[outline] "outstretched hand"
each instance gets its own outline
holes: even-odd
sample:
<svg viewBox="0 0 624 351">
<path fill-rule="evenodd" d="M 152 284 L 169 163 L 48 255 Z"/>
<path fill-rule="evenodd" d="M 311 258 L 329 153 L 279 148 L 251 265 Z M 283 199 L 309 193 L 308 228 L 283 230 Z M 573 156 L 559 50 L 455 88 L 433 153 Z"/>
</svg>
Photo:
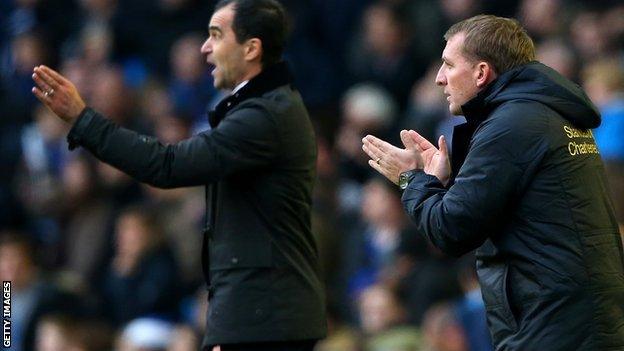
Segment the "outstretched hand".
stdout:
<svg viewBox="0 0 624 351">
<path fill-rule="evenodd" d="M 402 130 L 400 136 L 405 148 L 396 147 L 376 137 L 369 135 L 362 139 L 363 144 L 362 148 L 368 155 L 372 159 L 368 161 L 369 165 L 394 183 L 398 184 L 399 175 L 403 172 L 415 169 L 422 169 L 425 173 L 436 176 L 445 186 L 448 182 L 450 177 L 450 165 L 445 137 L 441 136 L 438 142 L 439 149 L 413 130 Z"/>
<path fill-rule="evenodd" d="M 59 117 L 66 122 L 71 123 L 75 121 L 86 106 L 73 83 L 55 71 L 46 66 L 41 65 L 34 68 L 34 72 L 32 77 L 36 84 L 32 89 L 33 94 L 47 107 Z"/>
</svg>

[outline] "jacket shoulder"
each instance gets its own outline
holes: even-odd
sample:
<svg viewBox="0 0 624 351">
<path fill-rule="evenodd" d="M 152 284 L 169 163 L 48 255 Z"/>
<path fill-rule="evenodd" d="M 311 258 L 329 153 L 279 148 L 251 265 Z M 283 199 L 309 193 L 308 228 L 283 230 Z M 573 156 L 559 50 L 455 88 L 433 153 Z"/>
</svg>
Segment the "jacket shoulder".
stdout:
<svg viewBox="0 0 624 351">
<path fill-rule="evenodd" d="M 487 119 L 483 121 L 476 131 L 471 142 L 472 146 L 479 145 L 500 154 L 504 154 L 519 161 L 545 153 L 549 148 L 549 127 L 551 117 L 554 112 L 547 107 L 537 102 L 526 100 L 514 100 L 500 105 L 493 111 Z"/>
</svg>

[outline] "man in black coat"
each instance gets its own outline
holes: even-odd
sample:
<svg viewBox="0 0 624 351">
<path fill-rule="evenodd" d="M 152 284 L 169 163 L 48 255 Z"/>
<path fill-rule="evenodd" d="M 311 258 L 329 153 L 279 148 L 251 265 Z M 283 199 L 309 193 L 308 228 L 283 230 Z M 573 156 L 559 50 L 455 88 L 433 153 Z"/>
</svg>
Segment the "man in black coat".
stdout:
<svg viewBox="0 0 624 351">
<path fill-rule="evenodd" d="M 444 137 L 439 140 L 439 149 L 413 131 L 401 131 L 401 137 L 406 149 L 397 148 L 372 136 L 365 136 L 363 148 L 371 158 L 369 164 L 404 189 L 402 199 L 405 209 L 422 233 L 436 246 L 448 254 L 461 255 L 476 248 L 478 277 L 487 311 L 488 323 L 496 350 L 624 350 L 624 258 L 622 244 L 606 184 L 603 166 L 590 129 L 599 126 L 600 116 L 581 88 L 548 67 L 534 61 L 535 53 L 532 41 L 516 20 L 480 15 L 455 24 L 444 36 L 447 41 L 436 83 L 444 88 L 451 113 L 465 116 L 468 122 L 455 128 L 453 140 L 453 157 L 450 163 Z"/>
<path fill-rule="evenodd" d="M 138 180 L 162 188 L 207 185 L 207 225 L 204 232 L 203 263 L 209 294 L 207 330 L 203 343 L 203 350 L 311 350 L 316 340 L 326 335 L 323 289 L 318 272 L 318 255 L 310 227 L 311 194 L 315 175 L 316 149 L 312 126 L 299 94 L 293 87 L 289 71 L 285 63 L 280 61 L 285 39 L 285 12 L 275 0 L 225 0 L 218 3 L 209 25 L 209 37 L 200 49 L 213 69 L 215 87 L 232 91 L 209 116 L 212 129 L 177 144 L 164 146 L 152 137 L 140 135 L 116 125 L 84 104 L 73 84 L 46 66 L 36 67 L 33 75 L 36 85 L 32 92 L 64 121 L 74 124 L 68 136 L 70 147 L 82 146 L 104 161 L 122 170 Z"/>
</svg>

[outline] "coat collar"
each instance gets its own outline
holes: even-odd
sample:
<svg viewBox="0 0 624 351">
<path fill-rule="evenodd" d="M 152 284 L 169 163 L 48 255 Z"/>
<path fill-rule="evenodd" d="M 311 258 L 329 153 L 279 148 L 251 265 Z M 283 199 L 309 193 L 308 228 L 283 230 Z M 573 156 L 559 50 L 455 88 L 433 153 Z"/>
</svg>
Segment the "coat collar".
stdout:
<svg viewBox="0 0 624 351">
<path fill-rule="evenodd" d="M 526 69 L 524 65 L 503 73 L 481 91 L 477 95 L 462 106 L 462 111 L 468 123 L 479 123 L 486 119 L 489 115 L 489 114 L 496 106 L 490 102 L 523 70 Z"/>
<path fill-rule="evenodd" d="M 227 97 L 217 104 L 214 110 L 208 112 L 208 117 L 211 127 L 214 128 L 218 125 L 228 112 L 241 102 L 247 99 L 261 96 L 265 93 L 287 84 L 292 84 L 293 79 L 288 65 L 283 61 L 267 67 L 254 77 L 244 86 L 234 94 Z"/>
</svg>

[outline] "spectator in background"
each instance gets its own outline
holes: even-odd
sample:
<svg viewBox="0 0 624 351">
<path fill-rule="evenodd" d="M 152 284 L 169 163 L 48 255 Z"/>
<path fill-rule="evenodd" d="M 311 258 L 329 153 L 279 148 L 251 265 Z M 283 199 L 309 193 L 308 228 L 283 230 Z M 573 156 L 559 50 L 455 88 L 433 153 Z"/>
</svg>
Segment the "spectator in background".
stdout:
<svg viewBox="0 0 624 351">
<path fill-rule="evenodd" d="M 56 285 L 43 277 L 35 261 L 33 247 L 23 234 L 9 233 L 0 233 L 0 281 L 11 281 L 11 315 L 12 349 L 18 351 L 26 351 L 33 350 L 36 327 L 39 320 L 45 314 L 63 311 L 69 313 L 83 313 L 81 300 L 63 291 Z"/>
<path fill-rule="evenodd" d="M 119 351 L 166 351 L 173 342 L 174 335 L 174 325 L 168 322 L 162 320 L 151 318 L 139 318 L 131 321 L 124 327 L 117 341 L 116 350 Z"/>
<path fill-rule="evenodd" d="M 552 68 L 566 78 L 574 81 L 577 77 L 577 60 L 572 48 L 560 38 L 556 37 L 545 40 L 538 44 L 536 48 L 536 57 L 538 61 Z"/>
<path fill-rule="evenodd" d="M 39 62 L 45 62 L 49 61 L 48 50 L 45 44 L 45 40 L 37 31 L 23 32 L 11 39 L 11 56 L 12 68 L 3 79 L 2 84 L 5 85 L 10 97 L 17 108 L 23 111 L 31 111 L 32 105 L 35 101 L 28 94 L 31 84 L 29 83 L 32 68 Z M 21 122 L 27 122 L 27 120 Z"/>
<path fill-rule="evenodd" d="M 72 320 L 64 316 L 47 315 L 42 317 L 37 326 L 35 342 L 35 351 L 55 351 L 74 350 L 70 340 L 72 329 L 77 327 Z"/>
<path fill-rule="evenodd" d="M 63 167 L 61 191 L 63 195 L 61 200 L 63 213 L 62 217 L 63 221 L 62 229 L 64 246 L 63 255 L 64 269 L 75 277 L 80 284 L 84 284 L 85 288 L 93 285 L 106 263 L 112 245 L 113 217 L 115 210 L 110 195 L 105 193 L 97 169 L 96 160 L 84 153 L 78 153 L 69 158 Z"/>
<path fill-rule="evenodd" d="M 474 255 L 467 255 L 459 259 L 458 266 L 458 275 L 460 284 L 464 294 L 461 298 L 451 304 L 453 314 L 463 330 L 467 346 L 469 351 L 494 351 L 490 334 L 487 325 L 485 306 L 482 297 L 475 268 L 475 260 Z"/>
<path fill-rule="evenodd" d="M 158 0 L 154 1 L 119 1 L 113 23 L 116 46 L 114 52 L 119 64 L 125 67 L 135 65 L 161 79 L 170 75 L 170 52 L 172 45 L 177 39 L 190 32 L 202 32 L 206 30 L 206 15 L 210 13 L 216 1 L 210 0 L 203 1 L 197 0 Z"/>
<path fill-rule="evenodd" d="M 341 258 L 344 272 L 343 279 L 347 283 L 345 301 L 350 301 L 364 289 L 371 285 L 383 281 L 395 281 L 394 270 L 394 265 L 396 257 L 396 250 L 399 244 L 402 232 L 406 229 L 407 221 L 402 209 L 398 193 L 381 179 L 373 178 L 366 183 L 363 190 L 363 196 L 361 204 L 361 222 L 352 223 L 346 230 L 347 232 L 343 242 Z"/>
<path fill-rule="evenodd" d="M 624 236 L 624 110 L 624 64 L 616 59 L 602 59 L 586 66 L 582 73 L 583 85 L 591 99 L 595 102 L 601 113 L 602 119 L 601 125 L 593 131 L 599 151 L 604 162 L 617 217 L 620 227 L 620 233 Z"/>
<path fill-rule="evenodd" d="M 425 350 L 428 351 L 476 351 L 470 349 L 466 334 L 452 307 L 448 302 L 432 306 L 426 313 L 423 322 L 423 332 L 426 345 Z"/>
<path fill-rule="evenodd" d="M 35 351 L 111 351 L 113 344 L 113 338 L 111 329 L 105 324 L 99 321 L 73 317 L 65 314 L 50 314 L 42 317 L 37 326 L 36 341 L 36 346 Z"/>
<path fill-rule="evenodd" d="M 177 325 L 174 330 L 167 351 L 196 351 L 199 347 L 200 343 L 200 339 L 198 334 L 191 327 L 184 325 Z"/>
<path fill-rule="evenodd" d="M 547 38 L 558 36 L 562 32 L 564 23 L 561 20 L 567 16 L 561 16 L 567 9 L 563 5 L 563 0 L 521 0 L 517 16 L 528 32 L 535 41 L 539 42 Z"/>
<path fill-rule="evenodd" d="M 328 333 L 327 337 L 319 341 L 319 343 L 315 346 L 314 351 L 361 351 L 363 342 L 361 334 L 358 328 L 354 327 L 353 325 L 342 320 L 332 302 L 328 302 Z"/>
<path fill-rule="evenodd" d="M 108 116 L 117 123 L 130 127 L 148 129 L 133 113 L 135 107 L 133 103 L 132 92 L 125 83 L 122 70 L 119 67 L 111 66 L 109 67 L 102 67 L 91 73 L 95 76 L 91 82 L 92 86 L 90 99 L 94 107 Z"/>
<path fill-rule="evenodd" d="M 127 209 L 119 216 L 116 225 L 116 239 L 115 252 L 103 279 L 101 291 L 103 295 L 105 310 L 110 320 L 118 325 L 139 317 L 149 315 L 158 315 L 170 318 L 175 317 L 178 300 L 178 279 L 175 261 L 169 248 L 164 241 L 160 225 L 154 215 L 145 208 L 136 207 Z"/>
<path fill-rule="evenodd" d="M 365 336 L 365 343 L 364 350 L 369 351 L 401 350 L 402 351 L 419 351 L 422 347 L 422 342 L 420 332 L 416 328 L 406 325 L 406 311 L 392 291 L 382 285 L 373 285 L 362 291 L 358 299 L 359 307 L 359 315 L 362 330 Z"/>
<path fill-rule="evenodd" d="M 592 101 L 596 104 L 600 111 L 602 116 L 602 124 L 593 131 L 602 159 L 608 163 L 614 162 L 617 163 L 624 162 L 624 140 L 622 136 L 624 132 L 624 69 L 621 63 L 613 59 L 602 59 L 594 62 L 586 66 L 582 73 L 583 85 Z"/>
<path fill-rule="evenodd" d="M 197 53 L 202 44 L 203 40 L 199 34 L 192 33 L 188 33 L 176 40 L 171 48 L 170 54 L 170 58 L 172 73 L 169 85 L 169 92 L 174 110 L 177 114 L 186 116 L 190 119 L 193 126 L 204 125 L 207 106 L 213 107 L 223 96 L 213 89 L 213 80 L 202 59 Z"/>
<path fill-rule="evenodd" d="M 202 284 L 201 267 L 201 236 L 195 234 L 202 229 L 204 213 L 202 209 L 204 198 L 200 188 L 159 189 L 154 187 L 144 186 L 144 191 L 146 199 L 157 215 L 161 224 L 161 229 L 175 256 L 180 271 L 179 280 L 179 286 L 193 290 Z"/>
<path fill-rule="evenodd" d="M 361 32 L 347 59 L 347 66 L 354 82 L 375 82 L 391 93 L 392 97 L 396 100 L 401 110 L 406 106 L 410 88 L 425 69 L 426 63 L 411 46 L 410 32 L 405 14 L 402 7 L 383 1 L 377 1 L 369 6 L 363 15 Z"/>
<path fill-rule="evenodd" d="M 414 228 L 403 232 L 400 244 L 397 250 L 397 259 L 395 265 L 397 292 L 406 306 L 408 323 L 420 326 L 425 313 L 432 305 L 444 301 L 461 297 L 461 288 L 457 279 L 457 269 L 455 259 L 447 256 L 420 236 Z"/>
<path fill-rule="evenodd" d="M 62 200 L 61 173 L 69 154 L 66 147 L 64 137 L 68 131 L 67 126 L 61 125 L 51 112 L 44 108 L 36 108 L 35 113 L 35 122 L 23 127 L 21 136 L 22 164 L 23 168 L 18 173 L 17 180 L 20 190 L 18 194 L 28 212 L 31 225 L 31 230 L 38 242 L 46 247 L 42 262 L 47 266 L 58 266 L 62 260 L 61 253 L 61 243 L 62 239 L 60 217 L 63 207 L 58 205 Z"/>
<path fill-rule="evenodd" d="M 409 18 L 410 26 L 412 33 L 426 33 L 426 35 L 413 35 L 410 40 L 416 51 L 420 52 L 420 56 L 428 60 L 423 62 L 423 68 L 431 64 L 431 60 L 437 64 L 438 53 L 444 48 L 443 34 L 450 25 L 456 22 L 475 15 L 482 12 L 489 13 L 493 12 L 499 13 L 501 8 L 505 9 L 515 9 L 515 5 L 509 3 L 515 1 L 502 0 L 494 2 L 490 1 L 474 0 L 423 0 L 419 1 L 403 0 L 394 0 L 393 2 L 401 4 L 402 9 Z M 489 7 L 499 7 L 491 11 Z"/>
<path fill-rule="evenodd" d="M 570 38 L 579 58 L 585 62 L 591 62 L 594 58 L 608 56 L 612 53 L 612 48 L 603 26 L 601 13 L 594 10 L 584 10 L 575 15 L 570 26 Z"/>
<path fill-rule="evenodd" d="M 342 99 L 343 116 L 341 125 L 337 135 L 336 146 L 338 150 L 339 174 L 343 181 L 337 190 L 340 209 L 344 212 L 359 212 L 361 200 L 361 188 L 371 175 L 366 163 L 366 159 L 360 151 L 361 138 L 368 133 L 374 133 L 384 135 L 388 133 L 396 118 L 398 112 L 398 108 L 390 93 L 378 85 L 365 83 L 356 85 L 347 90 Z"/>
</svg>

